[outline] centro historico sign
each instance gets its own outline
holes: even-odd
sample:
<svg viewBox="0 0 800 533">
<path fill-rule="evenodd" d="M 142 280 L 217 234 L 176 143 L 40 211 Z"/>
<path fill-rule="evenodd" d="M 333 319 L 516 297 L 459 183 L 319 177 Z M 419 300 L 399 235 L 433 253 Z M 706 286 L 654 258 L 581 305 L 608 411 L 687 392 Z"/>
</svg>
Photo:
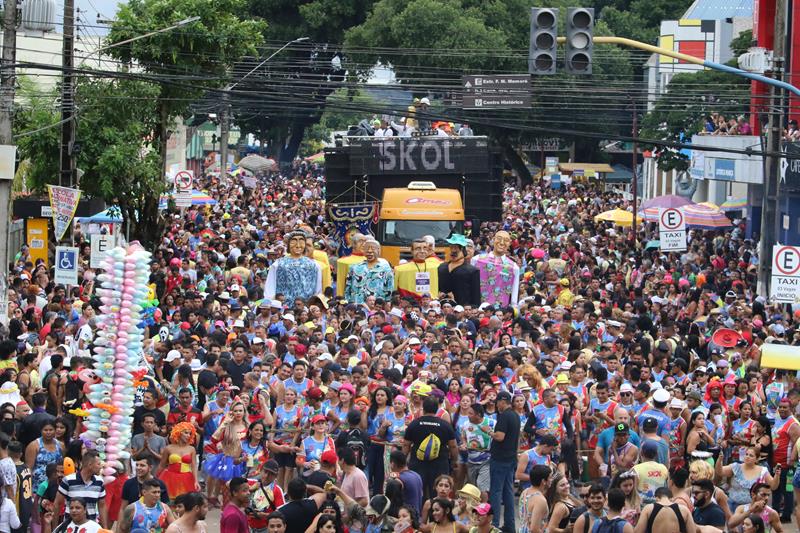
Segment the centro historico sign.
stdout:
<svg viewBox="0 0 800 533">
<path fill-rule="evenodd" d="M 363 174 L 375 175 L 386 174 L 415 174 L 419 175 L 446 174 L 484 173 L 489 171 L 488 143 L 486 139 L 476 138 L 455 139 L 451 138 L 391 138 L 387 139 L 361 139 L 350 142 L 350 171 L 352 175 Z"/>
</svg>

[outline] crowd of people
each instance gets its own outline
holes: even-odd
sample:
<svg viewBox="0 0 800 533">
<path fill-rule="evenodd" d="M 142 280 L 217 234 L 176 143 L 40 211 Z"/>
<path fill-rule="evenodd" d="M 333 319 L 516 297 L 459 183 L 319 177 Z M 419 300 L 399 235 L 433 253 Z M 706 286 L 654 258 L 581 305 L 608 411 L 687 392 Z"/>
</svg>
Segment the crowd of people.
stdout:
<svg viewBox="0 0 800 533">
<path fill-rule="evenodd" d="M 200 185 L 218 204 L 169 213 L 165 234 L 152 250 L 150 285 L 156 304 L 143 324 L 147 332 L 138 378 L 129 465 L 109 484 L 100 477 L 106 442 L 81 439 L 99 310 L 97 272 L 89 267 L 89 247 L 83 247 L 79 286 L 55 285 L 50 268 L 21 251 L 15 259 L 9 287 L 9 327 L 0 354 L 0 531 L 160 532 L 203 532 L 209 508 L 220 508 L 222 533 L 531 532 L 646 532 L 780 531 L 792 519 L 797 479 L 800 389 L 794 372 L 760 366 L 763 346 L 798 343 L 800 309 L 774 304 L 756 294 L 757 245 L 737 231 L 690 231 L 688 251 L 671 254 L 643 247 L 642 237 L 594 220 L 596 214 L 628 203 L 619 195 L 585 182 L 554 190 L 541 183 L 505 187 L 503 222 L 482 224 L 441 244 L 415 240 L 408 269 L 439 275 L 435 292 L 415 291 L 435 278 L 415 275 L 408 291 L 401 272 L 379 258 L 379 242 L 358 235 L 352 256 L 336 258 L 323 200 L 324 178 L 300 164 L 288 175 L 263 178 L 257 189 L 244 189 L 236 178 L 209 177 Z"/>
<path fill-rule="evenodd" d="M 749 123 L 744 115 L 740 115 L 736 118 L 727 119 L 724 115 L 715 112 L 705 117 L 704 121 L 703 130 L 699 133 L 707 135 L 753 135 L 753 130 Z"/>
</svg>

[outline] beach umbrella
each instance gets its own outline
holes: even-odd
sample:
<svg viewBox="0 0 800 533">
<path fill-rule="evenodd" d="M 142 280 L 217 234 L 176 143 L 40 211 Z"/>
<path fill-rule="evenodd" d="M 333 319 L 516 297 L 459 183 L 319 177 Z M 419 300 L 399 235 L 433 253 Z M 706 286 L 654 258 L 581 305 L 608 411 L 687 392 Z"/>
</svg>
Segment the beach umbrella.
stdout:
<svg viewBox="0 0 800 533">
<path fill-rule="evenodd" d="M 738 211 L 742 210 L 747 207 L 747 198 L 734 198 L 728 200 L 721 205 L 720 208 L 723 211 Z"/>
<path fill-rule="evenodd" d="M 731 222 L 721 210 L 698 204 L 697 205 L 687 206 L 684 208 L 684 212 L 687 228 L 700 229 L 715 229 L 728 227 L 732 226 Z"/>
<path fill-rule="evenodd" d="M 192 190 L 192 206 L 207 205 L 214 205 L 218 202 L 204 191 Z M 174 195 L 170 193 L 168 194 L 161 195 L 159 202 L 159 208 L 164 210 L 167 206 L 168 199 Z"/>
<path fill-rule="evenodd" d="M 646 210 L 649 208 L 670 208 L 681 207 L 687 205 L 694 205 L 693 201 L 682 196 L 674 195 L 662 195 L 643 201 L 641 205 L 641 210 Z"/>
<path fill-rule="evenodd" d="M 277 170 L 278 167 L 274 159 L 268 158 L 255 154 L 251 154 L 246 156 L 239 161 L 238 166 L 254 173 L 272 171 Z"/>
<path fill-rule="evenodd" d="M 617 208 L 612 210 L 601 213 L 594 218 L 595 222 L 600 221 L 611 222 L 615 225 L 624 227 L 631 226 L 633 222 L 633 214 L 632 212 Z M 641 217 L 637 217 L 637 222 L 641 222 Z"/>
</svg>

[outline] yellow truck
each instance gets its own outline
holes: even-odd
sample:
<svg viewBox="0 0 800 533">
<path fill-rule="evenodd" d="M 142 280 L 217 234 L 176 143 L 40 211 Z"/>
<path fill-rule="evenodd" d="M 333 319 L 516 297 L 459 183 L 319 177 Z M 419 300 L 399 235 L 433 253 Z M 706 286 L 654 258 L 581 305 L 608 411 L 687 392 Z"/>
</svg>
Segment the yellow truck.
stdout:
<svg viewBox="0 0 800 533">
<path fill-rule="evenodd" d="M 465 218 L 461 195 L 457 189 L 439 189 L 432 181 L 413 181 L 404 188 L 390 188 L 384 189 L 379 215 L 376 237 L 382 246 L 382 257 L 395 266 L 403 259 L 409 260 L 411 256 L 410 245 L 413 240 L 428 235 L 435 237 L 439 258 L 445 258 L 445 240 L 453 233 L 464 233 L 464 224 Z"/>
</svg>

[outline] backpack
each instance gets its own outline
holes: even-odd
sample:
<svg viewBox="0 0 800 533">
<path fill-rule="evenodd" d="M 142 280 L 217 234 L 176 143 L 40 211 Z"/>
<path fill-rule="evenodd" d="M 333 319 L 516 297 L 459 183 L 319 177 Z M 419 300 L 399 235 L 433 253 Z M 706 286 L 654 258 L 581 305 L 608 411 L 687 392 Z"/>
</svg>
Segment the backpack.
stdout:
<svg viewBox="0 0 800 533">
<path fill-rule="evenodd" d="M 366 468 L 366 448 L 361 430 L 357 429 L 348 431 L 345 445 L 354 452 L 356 460 L 355 466 L 361 469 Z"/>
<path fill-rule="evenodd" d="M 439 456 L 441 448 L 441 441 L 437 435 L 431 433 L 422 440 L 416 452 L 416 458 L 420 461 L 435 461 Z"/>
<path fill-rule="evenodd" d="M 592 533 L 622 533 L 627 522 L 623 519 L 618 517 L 609 520 L 606 516 L 601 518 L 596 520 L 592 529 Z"/>
</svg>

